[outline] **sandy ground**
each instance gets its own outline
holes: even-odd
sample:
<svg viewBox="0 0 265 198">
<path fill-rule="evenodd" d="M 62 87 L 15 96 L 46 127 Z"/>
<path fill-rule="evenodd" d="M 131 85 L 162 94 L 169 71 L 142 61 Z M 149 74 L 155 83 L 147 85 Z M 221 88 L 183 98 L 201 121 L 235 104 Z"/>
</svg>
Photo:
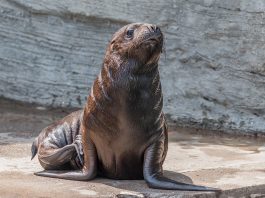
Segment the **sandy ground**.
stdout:
<svg viewBox="0 0 265 198">
<path fill-rule="evenodd" d="M 42 169 L 38 162 L 37 158 L 31 161 L 31 156 L 30 149 L 33 138 L 37 135 L 42 128 L 48 125 L 55 120 L 60 118 L 72 111 L 59 109 L 54 110 L 46 109 L 42 107 L 23 105 L 0 99 L 0 197 L 245 197 L 258 198 L 265 197 L 265 140 L 248 137 L 242 137 L 222 136 L 214 134 L 208 134 L 204 131 L 202 135 L 194 130 L 180 129 L 170 130 L 169 137 L 169 151 L 164 166 L 165 174 L 171 178 L 183 182 L 192 183 L 220 188 L 223 190 L 222 194 L 199 192 L 186 192 L 149 189 L 146 185 L 144 181 L 138 180 L 131 181 L 123 180 L 112 180 L 101 178 L 88 182 L 71 181 L 33 176 L 33 173 Z"/>
</svg>

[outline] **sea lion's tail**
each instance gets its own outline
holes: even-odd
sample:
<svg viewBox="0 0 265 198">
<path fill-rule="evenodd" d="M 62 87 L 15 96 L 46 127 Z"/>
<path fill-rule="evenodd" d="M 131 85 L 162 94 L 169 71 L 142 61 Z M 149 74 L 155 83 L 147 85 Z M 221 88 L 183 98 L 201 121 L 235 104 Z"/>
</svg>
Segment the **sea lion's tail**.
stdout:
<svg viewBox="0 0 265 198">
<path fill-rule="evenodd" d="M 38 139 L 36 138 L 33 142 L 31 148 L 32 155 L 31 160 L 34 158 L 37 153 L 38 149 L 37 144 L 38 146 Z"/>
</svg>

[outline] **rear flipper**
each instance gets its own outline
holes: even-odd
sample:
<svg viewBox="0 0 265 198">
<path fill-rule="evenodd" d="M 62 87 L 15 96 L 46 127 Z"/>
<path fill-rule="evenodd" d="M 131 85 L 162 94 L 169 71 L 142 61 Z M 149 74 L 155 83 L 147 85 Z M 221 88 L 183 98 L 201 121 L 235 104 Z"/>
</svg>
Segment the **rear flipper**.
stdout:
<svg viewBox="0 0 265 198">
<path fill-rule="evenodd" d="M 46 150 L 45 149 L 43 153 L 39 152 L 39 159 L 42 166 L 47 170 L 40 172 L 34 174 L 40 176 L 74 180 L 80 180 L 80 181 L 93 179 L 96 175 L 97 171 L 97 157 L 95 148 L 92 142 L 87 142 L 88 144 L 85 149 L 86 149 L 83 155 L 83 150 L 81 142 L 81 136 L 75 140 L 74 144 L 67 145 L 59 149 L 54 149 Z M 82 163 L 82 169 L 77 171 L 72 170 L 62 171 L 63 165 L 71 160 L 76 153 L 80 156 L 78 158 Z M 84 154 L 84 159 L 83 157 Z"/>
<path fill-rule="evenodd" d="M 77 135 L 75 141 L 71 144 L 65 146 L 61 148 L 54 148 L 54 145 L 52 145 L 48 148 L 46 147 L 47 143 L 43 142 L 40 146 L 38 156 L 40 163 L 43 167 L 45 170 L 63 169 L 65 166 L 67 164 L 71 166 L 75 169 L 81 169 L 83 165 L 83 150 L 81 140 L 81 135 Z"/>
<path fill-rule="evenodd" d="M 38 138 L 36 138 L 33 142 L 31 147 L 31 151 L 32 155 L 31 160 L 34 158 L 38 151 L 38 146 L 37 148 L 38 142 L 37 144 Z"/>
<path fill-rule="evenodd" d="M 208 187 L 182 183 L 170 179 L 163 176 L 162 163 L 163 163 L 164 141 L 164 137 L 161 137 L 161 139 L 149 146 L 145 152 L 144 157 L 144 166 L 143 168 L 144 178 L 147 183 L 149 187 L 159 189 L 176 190 L 197 191 L 216 191 L 220 192 L 221 190 L 219 189 Z"/>
</svg>

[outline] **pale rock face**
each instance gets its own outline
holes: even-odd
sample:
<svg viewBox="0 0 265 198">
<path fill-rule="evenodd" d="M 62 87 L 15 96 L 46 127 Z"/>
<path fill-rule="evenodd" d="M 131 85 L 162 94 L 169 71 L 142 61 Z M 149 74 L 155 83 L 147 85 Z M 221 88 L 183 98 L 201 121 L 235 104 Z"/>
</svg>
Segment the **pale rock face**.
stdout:
<svg viewBox="0 0 265 198">
<path fill-rule="evenodd" d="M 200 127 L 229 131 L 233 130 L 245 132 L 265 132 L 265 102 L 265 3 L 261 0 L 188 0 L 156 1 L 138 0 L 134 1 L 82 0 L 63 0 L 59 1 L 47 0 L 1 0 L 0 5 L 0 96 L 26 102 L 32 102 L 50 106 L 77 107 L 83 106 L 93 82 L 100 69 L 107 44 L 114 32 L 127 23 L 138 22 L 154 23 L 160 26 L 166 37 L 166 55 L 162 55 L 160 67 L 164 98 L 164 110 L 168 117 L 180 125 Z"/>
</svg>

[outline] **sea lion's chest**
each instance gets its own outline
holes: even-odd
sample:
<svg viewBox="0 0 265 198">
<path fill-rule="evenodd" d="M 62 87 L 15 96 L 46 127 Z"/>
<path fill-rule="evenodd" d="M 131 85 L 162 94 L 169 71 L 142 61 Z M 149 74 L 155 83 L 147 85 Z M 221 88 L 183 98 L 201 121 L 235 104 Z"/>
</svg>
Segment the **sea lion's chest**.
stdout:
<svg viewBox="0 0 265 198">
<path fill-rule="evenodd" d="M 105 176 L 112 178 L 127 179 L 138 179 L 142 177 L 142 173 L 143 157 L 145 149 L 161 135 L 151 130 L 159 116 L 160 111 L 155 110 L 154 107 L 159 99 L 157 95 L 154 92 L 154 87 L 153 76 L 149 76 L 141 75 L 137 76 L 136 75 L 123 75 L 120 79 L 115 82 L 108 92 L 112 100 L 111 104 L 103 106 L 101 106 L 101 110 L 96 111 L 94 118 L 97 124 L 92 130 L 91 137 L 96 147 L 98 155 L 99 165 L 100 172 Z"/>
</svg>

